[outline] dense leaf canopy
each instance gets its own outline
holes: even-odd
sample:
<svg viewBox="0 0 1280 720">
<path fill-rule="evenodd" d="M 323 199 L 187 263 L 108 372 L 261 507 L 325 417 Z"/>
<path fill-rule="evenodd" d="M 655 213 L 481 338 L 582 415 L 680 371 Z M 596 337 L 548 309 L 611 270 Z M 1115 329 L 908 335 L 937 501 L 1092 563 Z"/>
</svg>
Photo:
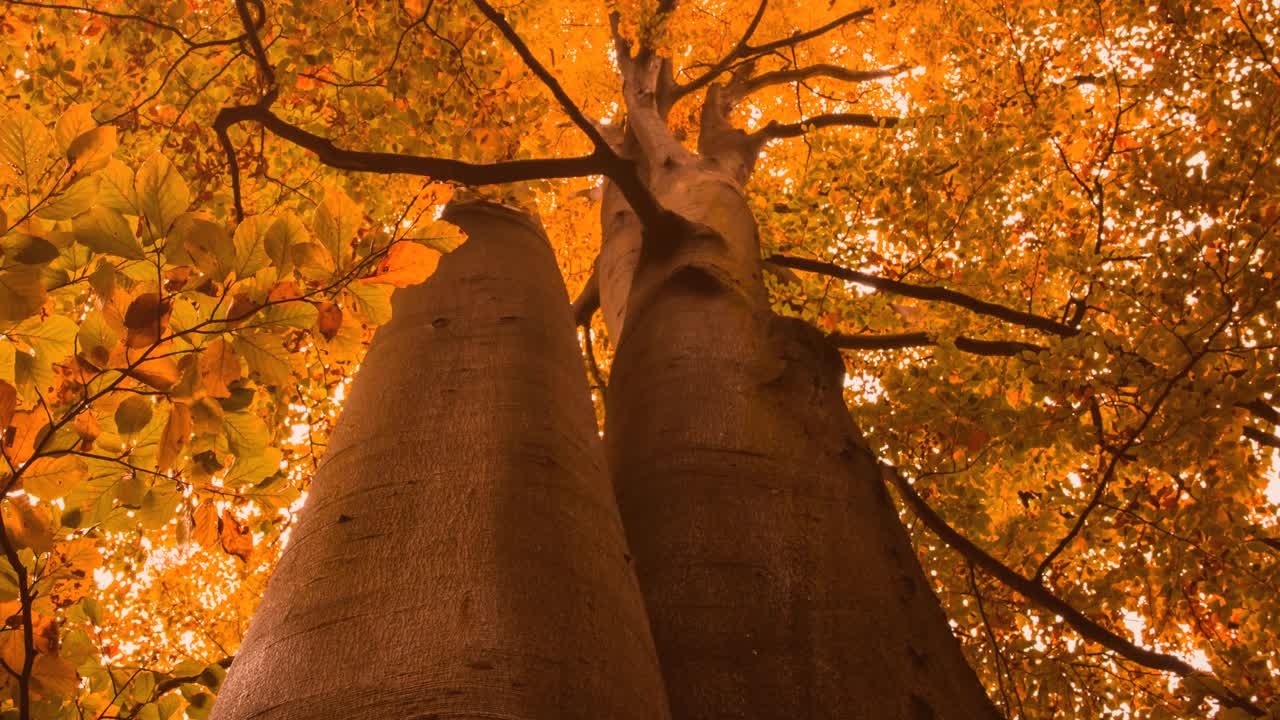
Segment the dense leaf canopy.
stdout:
<svg viewBox="0 0 1280 720">
<path fill-rule="evenodd" d="M 124 0 L 79 4 L 9 0 L 0 11 L 0 73 L 7 105 L 0 117 L 0 466 L 4 527 L 0 582 L 3 712 L 39 717 L 204 718 L 295 514 L 368 338 L 389 317 L 391 289 L 423 280 L 459 234 L 434 218 L 461 185 L 539 209 L 572 292 L 585 285 L 599 247 L 600 149 L 578 123 L 585 115 L 606 137 L 625 114 L 609 13 L 617 12 L 619 35 L 670 56 L 679 94 L 668 119 L 679 139 L 695 147 L 702 98 L 714 79 L 749 75 L 733 123 L 764 140 L 748 192 L 759 225 L 777 311 L 810 319 L 845 350 L 849 407 L 879 454 L 902 471 L 903 517 L 974 667 L 1006 713 L 1032 718 L 1231 716 L 1223 697 L 1245 698 L 1262 710 L 1280 703 L 1280 488 L 1275 463 L 1280 291 L 1280 6 L 1273 0 L 861 2 L 563 1 L 499 5 L 460 0 L 357 3 Z M 606 374 L 610 343 L 599 321 L 585 332 L 598 385 Z M 1081 621 L 1111 630 L 1128 650 L 1101 641 Z M 553 75 L 566 97 L 557 98 L 531 66 Z"/>
</svg>

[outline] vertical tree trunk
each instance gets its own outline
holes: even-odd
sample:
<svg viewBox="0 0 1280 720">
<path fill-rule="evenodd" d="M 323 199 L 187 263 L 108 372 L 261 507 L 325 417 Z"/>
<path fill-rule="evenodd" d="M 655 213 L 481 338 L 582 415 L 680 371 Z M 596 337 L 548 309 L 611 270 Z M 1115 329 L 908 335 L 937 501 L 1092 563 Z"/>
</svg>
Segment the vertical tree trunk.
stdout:
<svg viewBox="0 0 1280 720">
<path fill-rule="evenodd" d="M 754 221 L 733 179 L 702 158 L 663 171 L 651 183 L 663 204 L 703 228 L 681 237 L 646 237 L 630 284 L 600 283 L 606 318 L 626 315 L 607 393 L 606 444 L 626 530 L 634 554 L 671 700 L 672 715 L 679 720 L 727 720 L 992 718 L 996 714 L 971 669 L 967 666 L 879 477 L 876 461 L 853 426 L 842 398 L 843 361 L 816 330 L 801 321 L 771 314 L 761 281 Z M 604 241 L 636 242 L 638 232 Z M 605 228 L 628 224 L 605 215 Z M 610 257 L 635 255 L 615 248 Z"/>
<path fill-rule="evenodd" d="M 296 529 L 265 594 L 215 709 L 214 718 L 397 718 L 612 719 L 659 720 L 668 716 L 665 691 L 604 465 L 564 287 L 542 229 L 528 216 L 494 204 L 474 203 L 453 207 L 445 218 L 463 227 L 471 239 L 445 258 L 428 282 L 396 292 L 394 319 L 378 332 L 351 392 Z"/>
</svg>

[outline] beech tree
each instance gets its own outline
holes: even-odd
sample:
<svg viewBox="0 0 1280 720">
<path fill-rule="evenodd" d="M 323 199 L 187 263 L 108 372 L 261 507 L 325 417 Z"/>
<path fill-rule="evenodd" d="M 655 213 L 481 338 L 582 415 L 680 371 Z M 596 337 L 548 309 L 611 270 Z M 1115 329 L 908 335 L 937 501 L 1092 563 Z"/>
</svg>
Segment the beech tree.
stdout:
<svg viewBox="0 0 1280 720">
<path fill-rule="evenodd" d="M 20 718 L 331 717 L 911 718 L 1280 717 L 1277 349 L 1280 8 L 1275 2 L 882 2 L 575 0 L 525 4 L 454 0 L 353 4 L 123 0 L 89 4 L 5 0 L 1 64 L 8 106 L 0 122 L 0 523 L 0 673 L 7 715 Z"/>
</svg>

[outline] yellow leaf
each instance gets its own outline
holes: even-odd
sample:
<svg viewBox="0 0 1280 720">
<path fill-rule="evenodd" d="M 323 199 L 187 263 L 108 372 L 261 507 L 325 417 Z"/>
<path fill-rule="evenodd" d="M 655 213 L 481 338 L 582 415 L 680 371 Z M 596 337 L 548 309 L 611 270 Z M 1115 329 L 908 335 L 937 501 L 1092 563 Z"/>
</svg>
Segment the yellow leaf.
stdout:
<svg viewBox="0 0 1280 720">
<path fill-rule="evenodd" d="M 402 241 L 392 246 L 383 261 L 379 264 L 378 273 L 367 279 L 368 283 L 388 284 L 397 287 L 408 287 L 425 281 L 436 269 L 441 253 L 435 250 L 413 242 Z"/>
<path fill-rule="evenodd" d="M 25 491 L 43 500 L 53 500 L 63 497 L 83 481 L 87 473 L 87 467 L 83 459 L 68 454 L 55 457 L 43 457 L 33 460 L 23 473 L 22 480 Z"/>
<path fill-rule="evenodd" d="M 198 506 L 194 512 L 192 539 L 202 547 L 207 549 L 219 541 L 220 535 L 217 506 L 211 501 L 207 500 Z"/>
</svg>

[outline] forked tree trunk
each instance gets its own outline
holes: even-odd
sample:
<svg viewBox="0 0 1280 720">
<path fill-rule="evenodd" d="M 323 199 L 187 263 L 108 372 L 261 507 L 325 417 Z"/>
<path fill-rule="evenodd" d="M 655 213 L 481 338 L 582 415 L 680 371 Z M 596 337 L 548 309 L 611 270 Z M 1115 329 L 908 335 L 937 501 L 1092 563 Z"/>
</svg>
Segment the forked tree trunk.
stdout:
<svg viewBox="0 0 1280 720">
<path fill-rule="evenodd" d="M 609 462 L 669 692 L 673 717 L 678 720 L 961 719 L 997 717 L 988 699 L 964 658 L 881 481 L 875 459 L 851 421 L 842 397 L 843 361 L 814 328 L 771 313 L 761 279 L 756 229 L 738 181 L 715 162 L 696 156 L 681 162 L 653 161 L 650 185 L 663 205 L 703 228 L 678 237 L 647 237 L 637 254 L 638 228 L 614 192 L 604 206 L 605 248 L 600 260 L 638 258 L 636 269 L 597 267 L 605 318 L 624 319 L 607 396 L 606 434 Z"/>
<path fill-rule="evenodd" d="M 428 282 L 395 293 L 393 321 L 378 332 L 351 392 L 296 529 L 264 596 L 213 713 L 218 720 L 247 718 L 438 719 L 464 718 L 660 720 L 668 716 L 663 684 L 603 460 L 566 295 L 551 249 L 539 226 L 527 216 L 493 204 L 472 203 L 452 208 L 446 218 L 462 227 L 471 239 L 445 258 Z"/>
</svg>

